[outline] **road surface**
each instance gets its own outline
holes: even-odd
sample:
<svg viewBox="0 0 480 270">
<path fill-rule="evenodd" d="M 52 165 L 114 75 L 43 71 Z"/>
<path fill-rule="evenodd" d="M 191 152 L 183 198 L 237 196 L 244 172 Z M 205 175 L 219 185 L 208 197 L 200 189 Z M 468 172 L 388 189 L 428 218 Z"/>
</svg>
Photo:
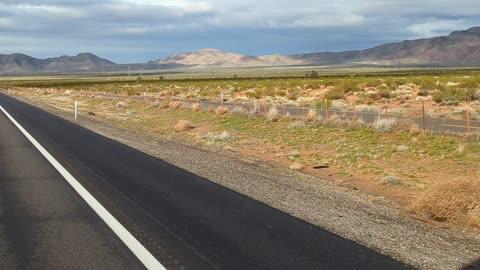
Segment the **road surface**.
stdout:
<svg viewBox="0 0 480 270">
<path fill-rule="evenodd" d="M 101 204 L 167 269 L 410 269 L 410 267 L 370 249 L 317 227 L 157 159 L 85 129 L 79 126 L 0 93 L 0 105 L 22 126 Z M 143 269 L 142 263 L 35 148 L 4 114 L 0 112 L 0 207 L 0 269 Z"/>
</svg>

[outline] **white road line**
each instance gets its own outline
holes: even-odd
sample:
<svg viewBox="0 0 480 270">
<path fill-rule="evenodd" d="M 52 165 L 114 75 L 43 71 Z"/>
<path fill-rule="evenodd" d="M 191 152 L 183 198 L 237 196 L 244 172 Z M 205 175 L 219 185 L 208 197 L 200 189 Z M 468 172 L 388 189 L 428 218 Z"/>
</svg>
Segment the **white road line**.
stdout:
<svg viewBox="0 0 480 270">
<path fill-rule="evenodd" d="M 147 269 L 166 270 L 166 269 L 142 244 L 118 221 L 74 178 L 59 162 L 22 127 L 1 105 L 0 109 L 21 132 L 55 168 L 75 190 L 86 202 L 127 246 L 145 266 Z"/>
</svg>

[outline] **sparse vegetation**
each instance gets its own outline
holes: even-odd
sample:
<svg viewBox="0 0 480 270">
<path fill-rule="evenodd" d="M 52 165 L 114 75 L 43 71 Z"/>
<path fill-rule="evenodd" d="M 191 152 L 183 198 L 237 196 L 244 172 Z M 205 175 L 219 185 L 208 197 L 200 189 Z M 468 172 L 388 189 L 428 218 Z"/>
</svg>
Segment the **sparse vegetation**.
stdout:
<svg viewBox="0 0 480 270">
<path fill-rule="evenodd" d="M 289 167 L 297 163 L 303 166 L 300 170 L 338 181 L 347 187 L 355 187 L 375 195 L 384 196 L 415 212 L 441 222 L 479 228 L 478 214 L 479 208 L 473 201 L 478 202 L 478 181 L 480 174 L 477 168 L 480 161 L 480 144 L 477 136 L 463 137 L 423 133 L 409 121 L 385 116 L 384 107 L 388 106 L 390 115 L 394 115 L 395 109 L 406 115 L 419 116 L 418 104 L 427 103 L 432 116 L 464 118 L 466 101 L 471 100 L 471 117 L 475 119 L 480 102 L 476 105 L 480 75 L 475 71 L 467 76 L 451 73 L 431 75 L 405 74 L 407 75 L 329 77 L 320 75 L 316 78 L 245 78 L 210 80 L 164 80 L 120 81 L 103 82 L 61 81 L 37 82 L 14 82 L 2 81 L 0 84 L 12 86 L 12 92 L 22 95 L 26 93 L 46 102 L 71 110 L 71 100 L 76 99 L 82 102 L 81 110 L 95 112 L 98 118 L 104 118 L 124 127 L 157 134 L 165 134 L 203 143 L 214 143 Z M 349 112 L 353 109 L 351 100 L 356 99 L 356 111 L 383 114 L 371 126 L 359 119 L 346 120 L 335 115 L 320 119 L 317 111 L 310 108 L 325 109 L 324 96 L 340 98 L 334 101 L 327 99 L 327 107 Z M 225 106 L 209 110 L 194 106 L 182 109 L 176 98 L 218 100 L 221 92 L 225 93 L 225 100 L 233 109 L 229 112 Z M 120 102 L 99 97 L 101 92 L 137 95 L 164 99 L 152 105 L 125 99 L 127 107 L 116 105 Z M 302 113 L 297 119 L 284 118 L 280 106 L 284 105 L 301 107 Z M 256 113 L 264 114 L 264 104 L 268 104 L 267 117 L 251 116 Z M 320 164 L 329 166 L 330 170 L 314 170 L 313 167 Z M 248 108 L 234 105 L 243 101 L 251 102 Z M 400 196 L 391 196 L 396 192 L 405 192 Z M 81 90 L 87 95 L 77 95 Z M 450 186 L 440 185 L 448 181 Z"/>
</svg>

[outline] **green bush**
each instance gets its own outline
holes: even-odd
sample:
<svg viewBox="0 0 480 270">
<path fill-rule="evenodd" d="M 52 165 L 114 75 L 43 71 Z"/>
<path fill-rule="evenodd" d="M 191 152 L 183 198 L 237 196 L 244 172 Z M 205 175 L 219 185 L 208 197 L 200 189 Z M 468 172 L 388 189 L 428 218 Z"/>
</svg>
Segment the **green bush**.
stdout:
<svg viewBox="0 0 480 270">
<path fill-rule="evenodd" d="M 325 109 L 325 101 L 323 100 L 321 101 L 316 101 L 315 104 L 315 108 L 318 109 Z M 327 100 L 327 109 L 331 109 L 333 105 L 333 101 L 331 100 Z"/>
<path fill-rule="evenodd" d="M 343 99 L 345 95 L 345 90 L 342 88 L 338 88 L 336 87 L 326 92 L 325 97 L 328 99 L 332 100 Z"/>
<path fill-rule="evenodd" d="M 386 87 L 384 88 L 380 88 L 382 89 L 378 90 L 378 95 L 382 98 L 386 98 L 388 99 L 392 97 L 392 95 L 391 91 L 387 88 Z"/>
<path fill-rule="evenodd" d="M 450 101 L 465 101 L 474 100 L 475 98 L 475 89 L 464 89 L 452 86 L 453 87 L 447 87 L 442 91 L 436 92 L 433 96 L 433 100 L 438 103 L 442 102 L 443 101 L 447 102 Z"/>
</svg>

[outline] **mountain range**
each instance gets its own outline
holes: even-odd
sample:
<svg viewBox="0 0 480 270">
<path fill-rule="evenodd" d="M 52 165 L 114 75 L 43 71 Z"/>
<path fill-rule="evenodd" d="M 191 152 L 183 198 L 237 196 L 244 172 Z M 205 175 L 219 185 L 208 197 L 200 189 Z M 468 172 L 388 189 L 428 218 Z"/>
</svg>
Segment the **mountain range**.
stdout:
<svg viewBox="0 0 480 270">
<path fill-rule="evenodd" d="M 141 64 L 118 64 L 90 53 L 82 53 L 75 56 L 63 56 L 54 58 L 38 59 L 22 54 L 0 55 L 0 75 L 36 74 L 41 73 L 70 73 L 120 71 L 135 70 L 153 70 L 160 69 L 218 67 L 253 67 L 276 66 L 313 66 L 336 67 L 390 67 L 400 65 L 406 67 L 427 67 L 480 66 L 480 27 L 475 27 L 462 31 L 456 31 L 446 36 L 413 40 L 408 40 L 397 43 L 384 44 L 370 49 L 340 52 L 326 52 L 292 55 L 276 55 L 254 56 L 225 52 L 215 49 L 205 49 L 194 52 L 177 53 L 162 59 Z"/>
</svg>

